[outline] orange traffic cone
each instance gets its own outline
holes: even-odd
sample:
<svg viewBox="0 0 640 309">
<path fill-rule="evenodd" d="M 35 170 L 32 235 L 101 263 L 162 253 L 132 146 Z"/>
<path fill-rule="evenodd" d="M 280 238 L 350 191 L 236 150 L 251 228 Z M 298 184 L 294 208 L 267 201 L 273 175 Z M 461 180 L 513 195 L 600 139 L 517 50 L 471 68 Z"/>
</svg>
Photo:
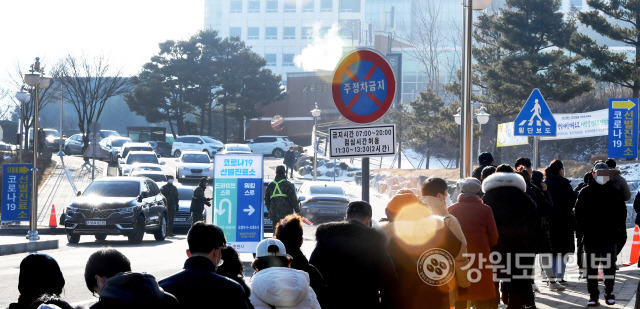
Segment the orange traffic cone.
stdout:
<svg viewBox="0 0 640 309">
<path fill-rule="evenodd" d="M 638 263 L 638 262 L 640 255 L 640 233 L 638 225 L 636 225 L 634 231 L 631 250 L 630 251 L 630 256 L 629 263 L 622 264 L 625 266 L 629 266 Z"/>
<path fill-rule="evenodd" d="M 52 204 L 52 208 L 51 212 L 50 217 L 49 227 L 57 227 L 57 222 L 56 217 L 55 206 L 56 205 Z"/>
</svg>

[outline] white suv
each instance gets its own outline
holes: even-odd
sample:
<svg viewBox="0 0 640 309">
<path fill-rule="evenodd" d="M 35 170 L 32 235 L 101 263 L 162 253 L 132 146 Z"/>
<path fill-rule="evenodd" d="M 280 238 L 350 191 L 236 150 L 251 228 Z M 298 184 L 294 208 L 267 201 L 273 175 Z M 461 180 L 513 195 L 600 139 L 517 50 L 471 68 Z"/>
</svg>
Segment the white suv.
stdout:
<svg viewBox="0 0 640 309">
<path fill-rule="evenodd" d="M 186 135 L 188 136 L 180 136 L 176 138 L 172 146 L 171 154 L 175 157 L 179 157 L 185 151 L 197 151 L 204 152 L 211 156 L 219 151 L 223 148 L 224 144 L 221 142 L 210 137 L 204 136 Z"/>
<path fill-rule="evenodd" d="M 284 136 L 261 136 L 249 141 L 248 144 L 254 154 L 261 154 L 272 155 L 279 158 L 284 156 L 284 154 L 289 148 L 294 146 L 294 142 L 290 141 L 288 137 Z"/>
</svg>

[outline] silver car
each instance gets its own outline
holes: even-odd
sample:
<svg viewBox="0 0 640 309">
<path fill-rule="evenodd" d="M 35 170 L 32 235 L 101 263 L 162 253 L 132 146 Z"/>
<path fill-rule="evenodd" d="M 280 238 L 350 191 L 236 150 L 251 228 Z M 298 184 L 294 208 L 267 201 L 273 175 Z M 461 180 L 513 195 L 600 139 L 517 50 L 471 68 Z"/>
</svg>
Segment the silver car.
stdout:
<svg viewBox="0 0 640 309">
<path fill-rule="evenodd" d="M 297 195 L 300 203 L 301 215 L 306 218 L 315 223 L 334 220 L 340 221 L 345 218 L 349 200 L 346 196 L 342 187 L 333 182 L 321 181 L 307 181 L 301 185 Z"/>
<path fill-rule="evenodd" d="M 159 161 L 155 153 L 151 151 L 130 151 L 127 156 L 119 161 L 118 169 L 121 176 L 127 176 L 131 171 L 133 163 L 147 163 L 159 165 L 163 165 L 166 163 L 163 161 Z"/>
<path fill-rule="evenodd" d="M 198 179 L 205 177 L 209 179 L 213 179 L 213 165 L 208 155 L 204 152 L 192 151 L 184 151 L 177 160 L 176 175 L 176 179 L 180 180 L 185 179 Z"/>
</svg>

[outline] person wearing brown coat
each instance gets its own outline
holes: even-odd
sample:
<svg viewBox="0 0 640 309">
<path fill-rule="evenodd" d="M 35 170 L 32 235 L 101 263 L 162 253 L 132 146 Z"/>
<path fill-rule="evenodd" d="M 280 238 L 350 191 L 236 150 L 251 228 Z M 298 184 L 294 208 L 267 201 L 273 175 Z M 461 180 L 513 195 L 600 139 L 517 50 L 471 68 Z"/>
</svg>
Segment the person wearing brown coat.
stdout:
<svg viewBox="0 0 640 309">
<path fill-rule="evenodd" d="M 491 265 L 486 262 L 481 266 L 480 261 L 487 261 L 491 251 L 491 247 L 496 245 L 498 241 L 498 233 L 492 210 L 489 206 L 485 205 L 478 194 L 482 187 L 480 181 L 472 177 L 463 180 L 459 183 L 462 194 L 458 196 L 458 201 L 448 209 L 450 214 L 457 218 L 467 241 L 467 253 L 475 257 L 471 259 L 470 275 L 475 273 L 478 275 L 473 275 L 471 279 L 480 279 L 476 282 L 472 282 L 466 293 L 459 293 L 455 308 L 467 308 L 467 301 L 474 301 L 477 309 L 492 308 L 498 304 L 494 304 L 496 294 Z"/>
</svg>

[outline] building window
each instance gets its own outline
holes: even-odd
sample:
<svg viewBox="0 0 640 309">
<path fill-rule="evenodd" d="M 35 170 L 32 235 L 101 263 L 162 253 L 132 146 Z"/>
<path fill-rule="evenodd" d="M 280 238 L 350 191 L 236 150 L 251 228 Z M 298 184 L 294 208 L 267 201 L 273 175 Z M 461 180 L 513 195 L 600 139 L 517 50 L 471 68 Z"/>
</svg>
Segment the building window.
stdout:
<svg viewBox="0 0 640 309">
<path fill-rule="evenodd" d="M 248 3 L 248 13 L 259 13 L 260 11 L 260 1 L 258 0 L 250 0 Z"/>
<path fill-rule="evenodd" d="M 303 0 L 302 12 L 313 12 L 314 10 L 314 0 Z"/>
<path fill-rule="evenodd" d="M 321 12 L 332 12 L 333 10 L 333 0 L 321 0 Z"/>
<path fill-rule="evenodd" d="M 305 39 L 308 40 L 313 38 L 313 28 L 311 27 L 302 27 L 301 36 L 302 34 L 302 39 L 305 40 Z"/>
<path fill-rule="evenodd" d="M 286 13 L 291 12 L 295 13 L 296 11 L 296 0 L 285 0 L 284 5 L 284 12 Z"/>
<path fill-rule="evenodd" d="M 247 30 L 247 40 L 255 40 L 259 39 L 259 28 L 257 27 L 249 27 Z"/>
<path fill-rule="evenodd" d="M 340 0 L 340 12 L 352 12 L 356 13 L 360 12 L 360 0 Z"/>
<path fill-rule="evenodd" d="M 270 39 L 277 39 L 277 27 L 266 27 L 265 35 L 265 39 L 269 40 Z"/>
<path fill-rule="evenodd" d="M 283 54 L 282 62 L 283 62 L 282 66 L 294 66 L 294 61 L 293 63 L 294 55 L 295 54 Z"/>
<path fill-rule="evenodd" d="M 277 13 L 278 11 L 278 1 L 276 0 L 267 0 L 266 5 L 266 12 L 269 13 Z"/>
<path fill-rule="evenodd" d="M 277 65 L 276 61 L 277 55 L 275 54 L 265 54 L 265 59 L 267 63 L 266 65 L 269 66 L 275 66 Z"/>
<path fill-rule="evenodd" d="M 241 27 L 230 27 L 229 30 L 229 37 L 241 37 Z"/>
<path fill-rule="evenodd" d="M 577 10 L 581 10 L 583 6 L 583 1 L 581 0 L 570 0 L 570 7 L 572 6 L 576 8 Z"/>
<path fill-rule="evenodd" d="M 296 39 L 295 27 L 284 27 L 284 32 L 283 39 Z"/>
<path fill-rule="evenodd" d="M 242 13 L 242 1 L 240 0 L 234 0 L 230 2 L 230 13 Z"/>
</svg>

